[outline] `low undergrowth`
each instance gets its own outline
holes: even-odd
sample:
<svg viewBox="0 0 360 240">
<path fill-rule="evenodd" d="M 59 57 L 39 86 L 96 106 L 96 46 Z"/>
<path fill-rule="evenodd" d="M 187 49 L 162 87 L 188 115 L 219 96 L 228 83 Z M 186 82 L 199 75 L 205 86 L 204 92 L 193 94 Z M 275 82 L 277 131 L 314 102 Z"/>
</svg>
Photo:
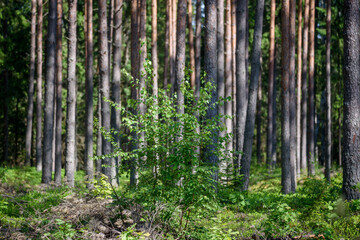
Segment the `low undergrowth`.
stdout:
<svg viewBox="0 0 360 240">
<path fill-rule="evenodd" d="M 0 169 L 0 239 L 164 239 L 307 239 L 360 239 L 360 201 L 344 201 L 341 194 L 342 174 L 337 172 L 333 177 L 330 185 L 324 179 L 300 177 L 297 193 L 283 196 L 280 191 L 280 170 L 268 174 L 264 167 L 256 166 L 251 183 L 251 191 L 240 193 L 231 187 L 221 187 L 215 198 L 206 200 L 207 204 L 200 207 L 186 210 L 178 202 L 172 201 L 165 202 L 155 198 L 148 199 L 140 197 L 144 195 L 123 188 L 113 191 L 110 185 L 104 184 L 107 178 L 97 181 L 96 190 L 90 192 L 84 188 L 83 173 L 78 173 L 76 189 L 70 189 L 66 187 L 44 186 L 40 184 L 40 173 L 31 168 Z"/>
</svg>

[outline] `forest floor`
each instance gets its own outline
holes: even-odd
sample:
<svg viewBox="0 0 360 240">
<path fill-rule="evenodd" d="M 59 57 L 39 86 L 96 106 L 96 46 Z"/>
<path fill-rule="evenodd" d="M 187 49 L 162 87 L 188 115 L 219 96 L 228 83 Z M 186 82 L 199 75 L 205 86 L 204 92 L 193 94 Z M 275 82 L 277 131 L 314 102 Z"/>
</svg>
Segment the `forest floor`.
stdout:
<svg viewBox="0 0 360 240">
<path fill-rule="evenodd" d="M 251 191 L 244 193 L 224 190 L 220 193 L 219 204 L 216 210 L 202 215 L 195 215 L 186 222 L 174 217 L 164 219 L 163 214 L 168 206 L 164 204 L 154 204 L 150 207 L 142 206 L 131 201 L 130 197 L 125 197 L 121 191 L 114 195 L 104 188 L 90 192 L 85 188 L 84 172 L 78 172 L 76 178 L 76 187 L 72 189 L 52 185 L 46 186 L 40 184 L 41 173 L 32 168 L 0 168 L 0 239 L 183 239 L 340 239 L 360 239 L 360 201 L 347 202 L 341 199 L 341 190 L 342 178 L 341 173 L 334 173 L 331 185 L 321 178 L 300 178 L 298 182 L 298 189 L 296 194 L 284 195 L 280 193 L 280 169 L 270 174 L 265 167 L 255 166 L 251 176 Z"/>
</svg>

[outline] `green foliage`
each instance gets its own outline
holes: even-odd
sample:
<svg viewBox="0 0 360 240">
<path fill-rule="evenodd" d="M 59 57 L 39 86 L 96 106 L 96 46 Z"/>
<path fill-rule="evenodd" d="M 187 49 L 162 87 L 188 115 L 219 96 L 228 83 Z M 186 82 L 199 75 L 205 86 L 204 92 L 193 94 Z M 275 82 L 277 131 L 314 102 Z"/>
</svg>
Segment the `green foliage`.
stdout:
<svg viewBox="0 0 360 240">
<path fill-rule="evenodd" d="M 92 180 L 90 184 L 94 187 L 93 188 L 91 191 L 92 194 L 96 197 L 102 199 L 110 198 L 113 192 L 113 191 L 106 175 L 100 173 L 98 177 L 96 177 Z"/>
</svg>

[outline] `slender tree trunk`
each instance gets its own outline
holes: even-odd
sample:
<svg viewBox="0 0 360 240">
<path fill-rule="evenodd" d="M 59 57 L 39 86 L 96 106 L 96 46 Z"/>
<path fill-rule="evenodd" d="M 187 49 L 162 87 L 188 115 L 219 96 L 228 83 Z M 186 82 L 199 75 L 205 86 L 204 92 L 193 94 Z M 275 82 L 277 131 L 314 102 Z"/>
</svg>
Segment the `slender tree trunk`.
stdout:
<svg viewBox="0 0 360 240">
<path fill-rule="evenodd" d="M 290 20 L 289 33 L 289 68 L 290 72 L 289 73 L 289 98 L 290 104 L 289 102 L 290 124 L 290 160 L 291 166 L 290 164 L 291 172 L 291 191 L 294 192 L 296 191 L 296 151 L 297 147 L 296 142 L 296 99 L 295 92 L 296 88 L 295 69 L 295 45 L 296 23 L 296 0 L 290 0 Z"/>
<path fill-rule="evenodd" d="M 233 65 L 232 52 L 232 41 L 231 37 L 232 33 L 231 26 L 231 0 L 227 0 L 226 4 L 225 15 L 225 98 L 232 98 L 233 81 L 232 70 Z M 233 128 L 232 119 L 226 117 L 225 121 L 226 131 L 227 134 L 231 134 L 233 132 Z M 233 116 L 232 105 L 232 101 L 225 101 L 225 115 L 229 116 Z M 232 158 L 233 142 L 231 138 L 226 144 L 226 152 L 230 158 Z M 228 174 L 229 172 L 230 164 L 226 162 L 226 170 Z"/>
<path fill-rule="evenodd" d="M 240 172 L 242 179 L 241 190 L 244 191 L 248 190 L 250 173 L 250 169 L 252 152 L 253 139 L 255 123 L 255 117 L 257 101 L 257 95 L 259 84 L 259 80 L 261 72 L 261 50 L 262 32 L 263 22 L 264 0 L 257 0 L 256 2 L 255 23 L 253 39 L 253 49 L 251 59 L 252 59 L 251 68 L 251 76 L 249 88 L 249 97 L 247 109 L 246 120 L 246 124 L 244 136 L 245 140 L 243 150 L 244 154 L 241 160 L 241 165 Z"/>
<path fill-rule="evenodd" d="M 282 146 L 281 150 L 282 168 L 282 176 L 281 180 L 282 186 L 282 191 L 285 195 L 291 192 L 291 169 L 290 146 L 290 114 L 289 110 L 290 106 L 289 101 L 289 41 L 289 19 L 290 2 L 286 0 L 282 0 L 282 24 L 281 28 L 282 36 L 282 78 L 281 83 L 282 97 L 281 106 L 282 104 L 281 127 L 281 134 Z"/>
<path fill-rule="evenodd" d="M 67 104 L 66 127 L 66 134 L 67 132 L 66 141 L 66 179 L 67 185 L 74 188 L 74 176 L 76 168 L 75 160 L 77 155 L 76 150 L 76 88 L 76 63 L 77 55 L 76 57 L 77 39 L 76 27 L 77 17 L 77 0 L 69 0 L 69 13 L 68 48 L 68 74 L 67 79 L 68 83 Z"/>
<path fill-rule="evenodd" d="M 33 98 L 34 92 L 34 82 L 35 74 L 36 42 L 36 0 L 32 0 L 31 3 L 31 37 L 30 60 L 29 83 L 28 96 L 27 119 L 27 123 L 25 143 L 26 153 L 25 161 L 25 165 L 30 166 L 31 154 L 31 150 L 32 128 L 33 120 L 34 96 Z"/>
<path fill-rule="evenodd" d="M 140 47 L 138 39 L 139 39 L 139 34 L 138 27 L 139 23 L 138 14 L 138 1 L 132 1 L 131 4 L 131 74 L 134 80 L 139 79 L 139 62 L 140 57 L 139 53 Z M 131 160 L 130 169 L 130 186 L 136 187 L 138 178 L 138 171 L 137 173 L 138 165 L 138 159 L 135 158 Z M 134 82 L 131 87 L 131 99 L 137 100 L 137 87 Z M 131 150 L 136 150 L 138 147 L 136 143 L 137 135 L 135 131 L 130 134 L 132 134 L 133 141 L 131 145 Z M 137 113 L 137 109 L 133 108 L 129 110 L 135 115 Z M 171 50 L 170 53 L 171 55 Z"/>
<path fill-rule="evenodd" d="M 86 77 L 85 82 L 85 87 L 86 91 L 85 96 L 86 100 L 85 105 L 85 113 L 86 117 L 85 126 L 85 167 L 87 178 L 90 182 L 93 178 L 94 173 L 93 160 L 92 161 L 93 153 L 93 93 L 93 22 L 93 0 L 86 0 L 87 15 L 86 22 L 86 29 L 87 29 L 85 38 L 86 40 L 86 66 L 85 73 Z M 90 187 L 90 185 L 87 186 Z"/>
<path fill-rule="evenodd" d="M 212 83 L 215 87 L 211 93 L 212 96 L 210 101 L 209 106 L 213 106 L 217 100 L 217 49 L 216 51 L 217 45 L 217 0 L 209 0 L 205 2 L 205 50 L 206 48 L 204 59 L 204 69 L 207 74 L 204 81 Z M 218 158 L 213 152 L 215 148 L 217 141 L 218 132 L 212 132 L 212 143 L 205 147 L 204 151 L 204 155 L 208 163 L 213 166 L 217 166 L 218 162 Z M 206 114 L 206 119 L 211 119 L 215 117 L 218 113 L 217 106 L 213 107 L 208 107 Z M 215 171 L 212 176 L 215 181 L 217 181 L 218 177 L 217 171 Z"/>
<path fill-rule="evenodd" d="M 190 64 L 190 68 L 192 71 L 190 77 L 190 79 L 191 87 L 195 89 L 195 58 L 194 39 L 194 31 L 192 25 L 193 21 L 192 20 L 192 14 L 193 10 L 192 5 L 192 0 L 188 0 L 188 20 L 189 38 L 189 50 Z"/>
<path fill-rule="evenodd" d="M 200 95 L 200 85 L 201 65 L 201 0 L 197 0 L 196 5 L 196 24 L 195 43 L 195 86 L 196 84 L 195 91 L 195 95 L 196 99 L 198 99 Z"/>
<path fill-rule="evenodd" d="M 237 11 L 236 18 L 236 30 L 237 34 L 236 39 L 236 139 L 236 150 L 238 153 L 236 157 L 235 170 L 237 172 L 239 172 L 242 155 L 239 153 L 243 151 L 244 135 L 247 109 L 246 88 L 247 83 L 246 74 L 247 70 L 246 65 L 246 14 L 248 6 L 246 0 L 237 1 L 236 10 Z"/>
<path fill-rule="evenodd" d="M 113 35 L 114 27 L 113 29 L 114 23 L 114 1 L 116 0 L 109 0 L 109 8 L 107 25 L 108 33 L 107 35 L 108 39 L 108 60 L 109 68 L 108 66 L 109 72 L 109 82 L 111 82 L 112 64 L 111 62 L 113 42 Z"/>
<path fill-rule="evenodd" d="M 115 12 L 114 17 L 114 27 L 113 50 L 113 70 L 112 93 L 112 100 L 119 105 L 121 104 L 121 68 L 122 34 L 122 10 L 123 0 L 115 0 L 114 11 Z M 118 146 L 117 148 L 120 148 L 120 139 L 119 135 L 121 123 L 121 115 L 120 111 L 113 107 L 111 109 L 112 112 L 111 117 L 111 124 L 112 128 L 116 131 L 114 135 L 114 139 Z M 120 157 L 116 157 L 112 161 L 112 165 L 116 164 L 115 167 L 112 167 L 112 177 L 113 179 L 112 184 L 116 186 L 118 185 L 118 180 L 117 171 L 119 167 Z"/>
<path fill-rule="evenodd" d="M 358 0 L 345 0 L 344 3 L 344 122 L 344 146 L 343 179 L 343 190 L 346 200 L 360 199 L 360 191 L 355 187 L 360 181 L 360 146 L 359 142 L 360 130 L 360 89 L 359 85 L 360 79 L 360 57 L 359 53 L 360 49 L 360 15 L 359 11 L 360 5 Z"/>
<path fill-rule="evenodd" d="M 262 119 L 262 76 L 262 57 L 261 55 L 260 62 L 260 70 L 258 86 L 257 97 L 258 101 L 256 111 L 256 117 L 255 121 L 257 129 L 256 132 L 256 139 L 257 137 L 256 144 L 256 152 L 257 160 L 258 164 L 262 164 L 262 148 L 261 150 L 262 144 L 262 135 L 261 131 Z"/>
<path fill-rule="evenodd" d="M 168 0 L 172 2 L 171 3 L 170 12 L 171 12 L 170 23 L 171 27 L 170 32 L 170 77 L 171 91 L 171 95 L 173 95 L 175 90 L 176 80 L 176 74 L 175 70 L 176 66 L 175 65 L 176 61 L 175 56 L 176 58 L 176 41 L 177 37 L 176 32 L 177 32 L 176 25 L 176 15 L 177 9 L 176 0 Z"/>
<path fill-rule="evenodd" d="M 99 62 L 99 66 L 101 86 L 101 109 L 102 121 L 101 125 L 106 132 L 110 132 L 110 104 L 104 99 L 110 99 L 110 82 L 109 73 L 110 75 L 109 66 L 109 58 L 108 33 L 107 29 L 108 25 L 107 20 L 107 8 L 105 0 L 99 0 L 99 49 L 100 53 Z M 103 164 L 102 172 L 112 181 L 112 177 L 111 173 L 112 163 L 111 158 L 105 157 L 102 162 Z M 104 135 L 102 138 L 102 154 L 106 155 L 111 153 L 111 145 L 109 141 L 108 142 Z"/>
<path fill-rule="evenodd" d="M 342 124 L 341 113 L 341 108 L 339 108 L 338 111 L 338 116 L 339 114 L 338 121 L 338 148 L 339 153 L 338 157 L 339 159 L 339 163 L 338 161 L 339 166 L 342 166 L 342 140 L 341 131 L 342 127 L 341 129 Z"/>
<path fill-rule="evenodd" d="M 274 167 L 274 153 L 277 150 L 273 148 L 274 144 L 273 143 L 275 133 L 276 135 L 276 130 L 274 127 L 273 122 L 275 117 L 274 102 L 276 102 L 275 95 L 275 90 L 274 86 L 275 78 L 275 26 L 276 4 L 276 0 L 271 0 L 271 5 L 270 28 L 270 39 L 269 62 L 269 67 L 268 98 L 268 107 L 267 130 L 267 163 L 270 169 Z"/>
<path fill-rule="evenodd" d="M 237 108 L 236 103 L 237 99 L 236 94 L 236 83 L 237 85 L 236 76 L 236 35 L 237 37 L 236 30 L 236 2 L 235 0 L 231 0 L 231 27 L 232 31 L 231 35 L 232 49 L 232 76 L 233 82 L 232 89 L 233 87 L 232 94 L 232 102 L 233 120 L 232 122 L 234 130 L 233 131 L 233 150 L 236 150 L 237 128 L 236 129 L 237 123 L 236 110 Z M 236 178 L 239 163 L 236 155 L 234 158 L 233 156 L 233 171 Z"/>
<path fill-rule="evenodd" d="M 4 123 L 4 129 L 3 127 L 4 135 L 3 155 L 3 163 L 7 165 L 9 165 L 9 113 L 8 100 L 9 80 L 9 73 L 8 69 L 5 69 L 4 74 L 4 93 L 5 91 L 4 98 Z"/>
<path fill-rule="evenodd" d="M 57 21 L 56 38 L 57 36 L 56 43 L 56 113 L 55 144 L 55 172 L 54 179 L 56 184 L 61 184 L 61 179 L 62 157 L 62 99 L 62 23 L 63 7 L 62 0 L 57 0 Z"/>
<path fill-rule="evenodd" d="M 332 155 L 332 143 L 331 124 L 332 126 L 331 119 L 331 57 L 330 53 L 331 45 L 331 0 L 327 0 L 327 7 L 326 30 L 326 84 L 326 100 L 327 98 L 326 105 L 326 146 L 325 169 L 325 175 L 326 179 L 330 182 L 330 174 Z"/>
<path fill-rule="evenodd" d="M 308 101 L 308 112 L 307 122 L 308 120 L 307 129 L 307 149 L 308 171 L 308 175 L 315 175 L 315 104 L 314 99 L 315 95 L 314 88 L 315 61 L 314 55 L 315 53 L 315 0 L 310 0 L 310 8 L 309 41 L 309 81 L 308 92 L 309 96 Z"/>
<path fill-rule="evenodd" d="M 55 74 L 56 43 L 56 0 L 49 0 L 48 25 L 48 30 L 46 50 L 47 57 L 46 66 L 47 71 L 46 72 L 45 95 L 44 118 L 44 139 L 43 150 L 42 173 L 42 183 L 49 184 L 52 178 L 52 154 L 53 148 L 52 141 L 53 137 L 54 121 L 54 106 Z"/>
<path fill-rule="evenodd" d="M 154 76 L 153 77 L 153 95 L 157 97 L 158 95 L 158 53 L 157 34 L 158 36 L 157 29 L 157 0 L 152 0 L 152 54 L 153 72 Z"/>
<path fill-rule="evenodd" d="M 101 112 L 101 98 L 102 100 L 101 92 L 100 87 L 101 89 L 100 83 L 102 82 L 99 82 L 98 101 L 98 107 L 97 111 L 98 119 L 98 124 L 99 126 L 97 132 L 97 136 L 96 151 L 96 155 L 99 157 L 102 155 L 102 138 L 101 129 L 100 131 L 102 121 Z M 96 163 L 96 170 L 99 175 L 102 171 L 102 160 L 103 159 L 99 158 L 98 159 Z"/>
<path fill-rule="evenodd" d="M 37 71 L 36 69 L 37 74 L 36 93 L 37 91 L 36 108 L 36 165 L 37 171 L 42 171 L 42 53 L 42 33 L 43 11 L 43 5 L 42 0 L 38 0 L 38 11 L 37 16 L 38 14 L 37 25 L 37 34 L 36 38 L 37 44 Z"/>
<path fill-rule="evenodd" d="M 297 108 L 296 121 L 296 127 L 297 131 L 296 132 L 297 144 L 296 155 L 297 163 L 296 168 L 297 172 L 297 176 L 300 177 L 301 167 L 301 74 L 302 58 L 301 60 L 302 54 L 301 56 L 302 50 L 302 0 L 298 0 L 298 39 L 297 60 L 297 64 L 298 68 L 297 73 L 297 103 L 296 110 Z"/>
<path fill-rule="evenodd" d="M 186 24 L 187 4 L 187 0 L 178 0 L 177 15 L 176 46 L 176 79 L 177 101 L 178 105 L 177 107 L 180 114 L 185 114 L 184 107 L 184 96 L 181 90 L 181 86 L 183 82 L 185 75 L 184 71 L 185 65 L 185 51 L 186 29 Z"/>
<path fill-rule="evenodd" d="M 166 11 L 165 30 L 165 38 L 164 63 L 164 89 L 167 90 L 169 81 L 169 42 L 172 41 L 168 38 L 170 38 L 170 5 L 171 7 L 170 1 L 166 1 Z"/>
<path fill-rule="evenodd" d="M 302 88 L 301 111 L 301 169 L 306 169 L 307 165 L 307 137 L 306 133 L 307 129 L 307 78 L 308 53 L 308 49 L 309 21 L 309 0 L 305 0 L 304 19 L 303 40 L 303 44 L 302 67 Z"/>
</svg>

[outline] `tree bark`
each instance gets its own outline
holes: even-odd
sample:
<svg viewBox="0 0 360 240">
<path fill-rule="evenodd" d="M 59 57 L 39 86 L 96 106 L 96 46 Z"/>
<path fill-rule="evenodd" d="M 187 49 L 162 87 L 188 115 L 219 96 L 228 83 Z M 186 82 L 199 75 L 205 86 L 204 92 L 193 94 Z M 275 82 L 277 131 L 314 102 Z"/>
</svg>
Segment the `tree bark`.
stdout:
<svg viewBox="0 0 360 240">
<path fill-rule="evenodd" d="M 100 91 L 101 85 L 100 87 L 101 83 L 99 80 L 98 100 L 98 110 L 97 108 L 98 122 L 97 138 L 96 149 L 96 154 L 99 158 L 97 159 L 96 166 L 96 170 L 99 175 L 102 171 L 102 160 L 100 156 L 102 155 L 102 136 L 100 128 L 101 128 L 102 117 L 101 116 L 101 98 L 102 100 L 101 93 L 101 89 Z"/>
<path fill-rule="evenodd" d="M 139 39 L 139 34 L 138 27 L 139 23 L 138 14 L 138 1 L 132 1 L 131 4 L 131 74 L 134 80 L 135 81 L 139 78 L 139 64 L 140 58 L 139 53 L 140 47 L 138 39 Z M 138 160 L 135 158 L 131 160 L 130 167 L 130 186 L 136 187 L 138 179 L 138 174 L 137 170 L 138 166 Z M 137 85 L 134 81 L 131 87 L 131 99 L 137 100 Z M 130 134 L 132 134 L 133 141 L 131 144 L 131 150 L 136 150 L 138 147 L 136 143 L 137 135 L 135 131 Z M 129 110 L 135 115 L 137 113 L 137 109 L 133 108 Z M 171 55 L 171 50 L 170 53 Z"/>
<path fill-rule="evenodd" d="M 275 26 L 276 4 L 276 0 L 271 0 L 271 5 L 270 28 L 270 39 L 269 62 L 269 69 L 268 102 L 267 135 L 267 163 L 270 168 L 274 168 L 275 162 L 275 154 L 276 150 L 274 147 L 274 139 L 276 142 L 276 130 L 274 127 L 275 110 L 274 108 L 276 100 L 275 97 L 275 90 L 274 86 L 275 78 Z"/>
<path fill-rule="evenodd" d="M 158 90 L 158 45 L 157 40 L 158 42 L 157 21 L 157 0 L 152 0 L 152 54 L 153 74 L 153 95 L 156 96 L 156 100 L 157 102 Z"/>
<path fill-rule="evenodd" d="M 52 178 L 52 156 L 53 148 L 52 141 L 53 137 L 54 119 L 54 104 L 55 76 L 56 40 L 56 0 L 49 0 L 48 25 L 48 30 L 46 50 L 47 59 L 46 64 L 46 71 L 45 95 L 44 118 L 44 140 L 43 149 L 42 172 L 42 183 L 49 184 Z"/>
<path fill-rule="evenodd" d="M 343 129 L 344 133 L 343 162 L 343 190 L 346 200 L 360 199 L 360 191 L 355 187 L 360 181 L 360 128 L 360 88 L 359 84 L 360 80 L 360 57 L 359 53 L 360 49 L 360 15 L 359 11 L 360 5 L 358 0 L 345 0 L 344 3 L 344 80 L 344 114 Z"/>
<path fill-rule="evenodd" d="M 206 119 L 212 119 L 218 114 L 217 110 L 217 106 L 214 106 L 217 100 L 217 49 L 216 51 L 217 45 L 217 0 L 209 0 L 205 2 L 205 49 L 206 49 L 204 57 L 204 69 L 206 73 L 205 81 L 212 83 L 213 87 L 211 94 L 211 99 L 209 103 L 209 107 L 206 112 Z M 212 132 L 212 138 L 211 143 L 204 148 L 204 153 L 207 163 L 214 167 L 218 165 L 218 158 L 213 152 L 215 148 L 217 141 L 218 132 Z M 213 180 L 217 181 L 218 177 L 217 171 L 212 173 Z"/>
<path fill-rule="evenodd" d="M 32 0 L 31 3 L 31 37 L 30 58 L 30 62 L 29 81 L 28 96 L 27 119 L 27 124 L 25 142 L 25 151 L 26 149 L 25 164 L 26 166 L 30 166 L 31 154 L 31 149 L 32 129 L 33 121 L 34 95 L 34 82 L 35 74 L 36 42 L 36 0 Z"/>
<path fill-rule="evenodd" d="M 326 179 L 330 182 L 331 181 L 330 177 L 330 173 L 332 156 L 332 150 L 331 145 L 332 147 L 331 119 L 331 51 L 331 0 L 327 0 L 327 7 L 326 30 L 326 143 L 325 166 L 325 175 Z"/>
<path fill-rule="evenodd" d="M 85 113 L 86 117 L 85 126 L 85 169 L 88 181 L 92 181 L 94 173 L 93 158 L 92 160 L 93 154 L 93 113 L 93 66 L 93 5 L 93 0 L 86 0 L 87 15 L 86 22 L 86 27 L 87 29 L 85 38 L 86 40 L 86 66 L 85 73 L 86 77 L 85 82 L 85 100 L 86 98 L 85 107 Z M 87 186 L 90 187 L 90 185 Z"/>
<path fill-rule="evenodd" d="M 164 63 L 164 84 L 163 88 L 167 91 L 169 80 L 169 42 L 172 41 L 168 38 L 170 38 L 170 5 L 171 7 L 170 1 L 166 1 L 166 11 L 165 30 L 165 38 Z"/>
<path fill-rule="evenodd" d="M 232 89 L 233 87 L 232 94 L 232 102 L 233 120 L 232 122 L 234 130 L 233 131 L 233 149 L 236 150 L 236 145 L 237 133 L 236 126 L 237 122 L 236 111 L 237 108 L 236 103 L 237 99 L 236 94 L 236 83 L 237 85 L 236 76 L 236 35 L 237 37 L 236 30 L 236 2 L 235 0 L 231 0 L 231 27 L 232 31 L 231 35 L 232 49 L 232 76 L 233 82 Z M 233 170 L 235 177 L 236 177 L 239 164 L 237 158 L 237 156 L 233 157 L 233 164 L 234 172 Z"/>
<path fill-rule="evenodd" d="M 308 101 L 307 134 L 307 149 L 308 171 L 308 175 L 315 175 L 315 104 L 314 99 L 315 95 L 314 88 L 315 59 L 314 55 L 315 53 L 315 0 L 310 0 L 310 7 L 309 40 L 309 72 Z"/>
<path fill-rule="evenodd" d="M 282 107 L 281 124 L 281 137 L 282 145 L 281 149 L 282 171 L 281 183 L 282 185 L 282 191 L 285 195 L 291 192 L 291 170 L 290 147 L 290 117 L 289 106 L 290 108 L 289 99 L 289 29 L 289 19 L 290 2 L 286 0 L 282 0 L 282 24 L 281 28 L 282 38 L 282 71 L 281 88 L 282 92 L 281 103 Z"/>
<path fill-rule="evenodd" d="M 192 14 L 193 10 L 192 5 L 192 0 L 188 0 L 188 20 L 189 38 L 189 48 L 190 66 L 191 72 L 190 79 L 190 83 L 192 88 L 195 89 L 195 84 L 196 86 L 195 79 L 195 58 L 194 39 L 194 31 L 192 25 L 193 21 L 192 20 Z"/>
<path fill-rule="evenodd" d="M 187 0 L 178 0 L 177 14 L 176 45 L 176 73 L 176 84 L 178 111 L 181 115 L 185 113 L 184 108 L 184 96 L 181 90 L 181 86 L 183 82 L 185 75 L 184 71 L 185 67 L 185 52 L 186 26 Z"/>
<path fill-rule="evenodd" d="M 236 150 L 238 153 L 236 157 L 236 162 L 234 167 L 236 172 L 240 172 L 240 165 L 242 156 L 241 152 L 243 151 L 244 135 L 246 118 L 247 108 L 246 88 L 247 84 L 246 73 L 247 72 L 246 65 L 246 14 L 248 6 L 246 0 L 237 1 L 236 10 L 237 11 L 236 18 L 236 30 L 237 34 L 236 39 Z"/>
<path fill-rule="evenodd" d="M 296 151 L 297 147 L 296 142 L 296 99 L 295 92 L 296 88 L 295 69 L 295 45 L 296 23 L 296 0 L 290 0 L 290 10 L 289 43 L 289 71 L 290 69 L 289 76 L 289 98 L 290 104 L 289 102 L 290 124 L 290 160 L 291 166 L 290 164 L 291 172 L 291 191 L 295 193 L 297 184 L 296 181 Z"/>
<path fill-rule="evenodd" d="M 221 101 L 225 96 L 224 70 L 224 1 L 218 1 L 217 4 L 217 93 L 218 97 Z M 225 111 L 224 106 L 223 104 L 219 104 L 218 107 L 218 114 L 220 115 L 224 115 Z M 223 130 L 221 133 L 220 131 L 220 136 L 222 137 L 226 134 Z M 221 124 L 224 124 L 224 119 L 222 118 Z"/>
<path fill-rule="evenodd" d="M 302 91 L 301 110 L 301 169 L 306 169 L 307 165 L 307 137 L 306 133 L 307 129 L 307 90 L 308 86 L 307 81 L 308 50 L 309 18 L 309 0 L 305 0 L 304 19 L 303 40 L 303 44 L 302 67 L 302 88 L 301 93 Z"/>
<path fill-rule="evenodd" d="M 260 70 L 258 84 L 257 97 L 258 101 L 256 109 L 256 117 L 255 121 L 257 130 L 256 131 L 256 139 L 257 137 L 256 144 L 256 150 L 257 162 L 258 164 L 262 164 L 262 135 L 261 130 L 262 126 L 262 54 L 261 52 L 260 65 Z"/>
<path fill-rule="evenodd" d="M 76 99 L 77 101 L 76 92 L 77 85 L 76 80 L 76 64 L 77 58 L 76 53 L 77 49 L 77 35 L 76 31 L 77 13 L 77 0 L 69 0 L 69 13 L 68 20 L 69 18 L 68 43 L 68 57 L 67 61 L 68 67 L 68 74 L 67 78 L 68 84 L 67 103 L 66 126 L 66 168 L 65 172 L 66 176 L 66 182 L 69 187 L 74 187 L 74 175 L 76 170 L 76 166 L 75 161 L 77 153 L 76 152 Z"/>
<path fill-rule="evenodd" d="M 175 91 L 176 79 L 176 74 L 175 70 L 176 66 L 176 58 L 175 60 L 176 54 L 176 31 L 177 33 L 176 24 L 176 15 L 177 9 L 176 0 L 168 0 L 171 1 L 170 14 L 170 26 L 171 24 L 170 33 L 170 76 L 171 92 L 171 96 L 173 95 Z"/>
<path fill-rule="evenodd" d="M 301 56 L 302 50 L 302 0 L 298 0 L 298 39 L 297 60 L 297 65 L 298 69 L 297 74 L 297 103 L 296 110 L 297 108 L 296 119 L 296 129 L 297 146 L 296 153 L 297 165 L 296 163 L 297 176 L 300 177 L 301 169 L 301 74 L 302 58 L 301 60 L 302 54 Z"/>
<path fill-rule="evenodd" d="M 114 7 L 114 25 L 113 48 L 113 70 L 112 93 L 112 101 L 117 104 L 121 105 L 121 62 L 122 40 L 122 10 L 123 0 L 115 0 Z M 120 111 L 113 107 L 111 109 L 111 128 L 115 131 L 114 136 L 115 141 L 118 146 L 115 148 L 120 148 L 120 137 L 119 137 L 121 122 L 121 115 Z M 113 179 L 112 184 L 116 187 L 118 184 L 118 180 L 117 171 L 119 167 L 120 161 L 120 157 L 115 157 L 112 161 L 112 177 Z"/>
<path fill-rule="evenodd" d="M 195 43 L 195 91 L 195 95 L 196 99 L 198 99 L 200 95 L 200 87 L 201 63 L 201 0 L 197 0 L 196 5 L 196 24 Z"/>
<path fill-rule="evenodd" d="M 54 180 L 56 184 L 60 185 L 61 183 L 62 154 L 62 25 L 63 9 L 63 5 L 62 0 L 57 0 L 57 18 L 56 41 L 56 110 L 55 145 L 55 169 Z"/>
<path fill-rule="evenodd" d="M 250 169 L 252 152 L 253 139 L 255 123 L 255 117 L 257 101 L 257 95 L 259 84 L 259 80 L 261 72 L 261 50 L 262 32 L 263 22 L 264 0 L 257 0 L 256 4 L 255 21 L 254 33 L 253 40 L 253 49 L 251 59 L 252 59 L 251 68 L 251 76 L 249 88 L 249 97 L 247 109 L 246 120 L 246 124 L 244 136 L 245 139 L 243 149 L 244 154 L 241 160 L 241 164 L 240 173 L 242 177 L 242 182 L 240 186 L 242 191 L 248 190 L 250 173 Z"/>
<path fill-rule="evenodd" d="M 38 5 L 37 34 L 36 38 L 37 44 L 37 60 L 36 73 L 37 71 L 36 90 L 37 96 L 36 103 L 36 167 L 37 171 L 42 171 L 42 48 L 42 33 L 43 11 L 43 5 L 42 0 L 38 0 Z"/>
</svg>

